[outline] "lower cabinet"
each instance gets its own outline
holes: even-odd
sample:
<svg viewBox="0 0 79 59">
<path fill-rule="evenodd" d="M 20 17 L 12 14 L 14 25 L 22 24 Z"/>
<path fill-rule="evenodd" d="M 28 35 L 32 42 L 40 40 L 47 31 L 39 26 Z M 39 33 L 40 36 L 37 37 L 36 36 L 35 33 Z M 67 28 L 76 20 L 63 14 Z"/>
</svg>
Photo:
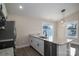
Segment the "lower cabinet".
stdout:
<svg viewBox="0 0 79 59">
<path fill-rule="evenodd" d="M 44 55 L 46 56 L 50 56 L 50 47 L 49 42 L 45 41 L 44 42 Z"/>
<path fill-rule="evenodd" d="M 70 54 L 70 44 L 69 43 L 61 44 L 52 43 L 48 41 L 44 41 L 44 55 L 47 56 L 69 56 Z"/>
<path fill-rule="evenodd" d="M 69 56 L 70 51 L 70 47 L 69 49 L 70 46 L 69 43 L 62 44 L 58 44 L 44 40 L 41 39 L 36 37 L 31 36 L 30 39 L 31 37 L 30 43 L 33 48 L 38 51 L 41 55 L 46 56 Z"/>
<path fill-rule="evenodd" d="M 44 41 L 35 37 L 32 37 L 31 40 L 31 46 L 35 49 L 42 55 L 44 55 Z"/>
<path fill-rule="evenodd" d="M 57 45 L 57 55 L 60 56 L 70 56 L 70 44 L 68 43 L 64 44 Z"/>
<path fill-rule="evenodd" d="M 57 56 L 57 44 L 52 43 L 47 41 L 44 41 L 44 55 L 47 56 Z"/>
<path fill-rule="evenodd" d="M 1 49 L 0 52 L 0 56 L 14 56 L 14 52 L 13 47 L 9 47 L 11 48 Z"/>
</svg>

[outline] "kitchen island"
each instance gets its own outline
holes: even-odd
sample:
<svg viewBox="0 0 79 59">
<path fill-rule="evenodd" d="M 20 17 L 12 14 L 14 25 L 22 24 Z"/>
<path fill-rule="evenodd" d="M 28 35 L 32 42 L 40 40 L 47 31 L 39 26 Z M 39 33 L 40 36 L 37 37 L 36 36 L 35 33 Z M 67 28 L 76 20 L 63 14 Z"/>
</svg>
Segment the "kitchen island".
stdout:
<svg viewBox="0 0 79 59">
<path fill-rule="evenodd" d="M 54 41 L 56 40 L 52 41 L 47 40 L 49 39 L 42 38 L 38 36 L 32 35 L 30 35 L 30 45 L 38 52 L 42 55 L 45 56 L 69 56 L 70 54 L 70 43 L 66 41 L 62 42 L 63 41 Z"/>
</svg>

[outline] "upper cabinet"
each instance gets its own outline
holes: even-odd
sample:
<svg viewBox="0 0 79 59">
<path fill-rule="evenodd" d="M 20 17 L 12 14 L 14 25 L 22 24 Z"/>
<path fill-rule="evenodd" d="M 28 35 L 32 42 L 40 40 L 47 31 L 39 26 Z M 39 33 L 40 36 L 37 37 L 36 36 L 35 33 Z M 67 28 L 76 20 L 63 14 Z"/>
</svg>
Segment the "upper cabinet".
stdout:
<svg viewBox="0 0 79 59">
<path fill-rule="evenodd" d="M 5 18 L 7 18 L 7 12 L 5 4 L 1 3 L 0 2 L 0 7 L 2 11 Z"/>
</svg>

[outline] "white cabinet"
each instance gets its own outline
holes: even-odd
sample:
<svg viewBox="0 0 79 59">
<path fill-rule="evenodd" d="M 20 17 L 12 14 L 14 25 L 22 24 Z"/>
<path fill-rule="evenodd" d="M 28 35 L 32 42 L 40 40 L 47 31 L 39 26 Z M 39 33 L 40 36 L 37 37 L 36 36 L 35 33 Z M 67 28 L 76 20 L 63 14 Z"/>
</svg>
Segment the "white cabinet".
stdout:
<svg viewBox="0 0 79 59">
<path fill-rule="evenodd" d="M 0 56 L 14 56 L 14 54 L 13 47 L 9 48 L 3 49 L 0 50 Z"/>
<path fill-rule="evenodd" d="M 36 37 L 31 36 L 31 43 L 30 41 L 31 46 L 35 49 L 42 55 L 44 55 L 44 40 L 41 39 Z"/>
<path fill-rule="evenodd" d="M 31 46 L 36 49 L 37 49 L 37 43 L 36 38 L 32 37 L 31 42 Z"/>
<path fill-rule="evenodd" d="M 70 44 L 68 42 L 67 44 L 57 45 L 57 55 L 60 56 L 69 56 L 70 52 Z"/>
<path fill-rule="evenodd" d="M 57 55 L 57 56 L 69 56 L 69 53 L 70 53 L 70 44 L 69 43 L 65 43 L 65 44 L 54 44 L 53 42 L 51 46 L 51 42 L 48 44 L 48 43 L 45 43 L 45 41 L 40 38 L 32 36 L 30 38 L 32 39 L 30 39 L 30 43 L 33 48 L 36 49 L 41 55 L 44 55 L 44 51 L 46 52 L 46 56 L 49 56 L 49 48 L 52 56 L 56 56 Z M 50 48 L 52 46 L 52 48 Z M 48 41 L 47 41 L 48 42 Z M 45 44 L 45 45 L 44 44 Z M 49 45 L 50 45 L 50 46 Z M 45 46 L 45 47 L 44 47 Z M 45 48 L 45 49 L 44 48 Z M 52 49 L 52 50 L 51 50 Z"/>
</svg>

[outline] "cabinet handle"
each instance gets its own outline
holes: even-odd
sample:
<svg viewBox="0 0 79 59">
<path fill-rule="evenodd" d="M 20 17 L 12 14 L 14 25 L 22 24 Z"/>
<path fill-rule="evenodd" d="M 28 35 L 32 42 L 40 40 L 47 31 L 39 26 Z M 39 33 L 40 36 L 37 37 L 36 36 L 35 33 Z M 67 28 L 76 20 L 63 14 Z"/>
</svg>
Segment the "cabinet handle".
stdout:
<svg viewBox="0 0 79 59">
<path fill-rule="evenodd" d="M 0 8 L 2 11 L 2 5 L 1 3 Z"/>
<path fill-rule="evenodd" d="M 32 39 L 31 42 L 33 42 Z"/>
<path fill-rule="evenodd" d="M 39 44 L 36 45 L 39 47 Z"/>
</svg>

